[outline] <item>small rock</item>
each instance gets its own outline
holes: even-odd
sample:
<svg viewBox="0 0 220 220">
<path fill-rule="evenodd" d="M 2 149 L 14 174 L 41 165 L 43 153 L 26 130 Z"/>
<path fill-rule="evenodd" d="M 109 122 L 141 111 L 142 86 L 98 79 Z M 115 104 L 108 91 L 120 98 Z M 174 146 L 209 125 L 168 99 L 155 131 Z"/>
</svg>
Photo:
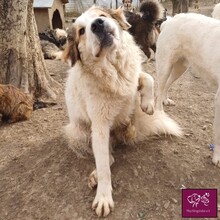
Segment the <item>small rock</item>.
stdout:
<svg viewBox="0 0 220 220">
<path fill-rule="evenodd" d="M 176 204 L 179 202 L 174 198 L 171 198 L 171 201 Z"/>
<path fill-rule="evenodd" d="M 170 203 L 170 201 L 166 201 L 168 202 L 165 202 L 164 207 L 166 209 L 169 207 Z"/>
<path fill-rule="evenodd" d="M 144 218 L 145 217 L 145 213 L 143 212 L 139 212 L 138 215 L 139 218 Z"/>
<path fill-rule="evenodd" d="M 193 135 L 188 133 L 183 135 L 185 135 L 185 137 L 187 137 L 191 136 Z"/>
<path fill-rule="evenodd" d="M 174 154 L 178 154 L 178 151 L 176 150 L 173 151 Z"/>
<path fill-rule="evenodd" d="M 185 188 L 187 187 L 182 184 L 180 188 L 181 189 L 187 189 Z"/>
<path fill-rule="evenodd" d="M 138 172 L 135 168 L 134 170 L 134 174 L 137 178 L 138 176 Z"/>
<path fill-rule="evenodd" d="M 205 124 L 202 128 L 202 130 L 206 130 L 207 128 L 207 126 Z"/>
</svg>

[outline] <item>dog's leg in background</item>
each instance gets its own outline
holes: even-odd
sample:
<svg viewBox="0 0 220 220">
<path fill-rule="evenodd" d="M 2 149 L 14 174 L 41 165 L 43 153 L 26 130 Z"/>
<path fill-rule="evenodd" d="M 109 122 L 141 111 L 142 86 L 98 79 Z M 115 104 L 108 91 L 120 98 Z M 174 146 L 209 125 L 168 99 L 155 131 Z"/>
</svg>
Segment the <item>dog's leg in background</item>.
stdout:
<svg viewBox="0 0 220 220">
<path fill-rule="evenodd" d="M 163 59 L 162 63 L 160 59 L 156 59 L 156 68 L 158 79 L 158 91 L 156 103 L 156 107 L 158 110 L 162 110 L 163 108 L 162 104 L 167 105 L 175 105 L 175 102 L 172 100 L 168 98 L 168 91 L 173 82 L 176 80 L 186 71 L 187 67 L 185 65 L 183 60 L 179 60 L 173 64 L 170 64 L 169 61 Z"/>
<path fill-rule="evenodd" d="M 168 91 L 170 87 L 173 83 L 175 81 L 187 70 L 187 68 L 184 64 L 184 62 L 181 58 L 181 60 L 179 60 L 175 63 L 173 64 L 172 69 L 172 70 L 168 79 L 165 85 L 163 92 L 162 101 L 163 99 L 163 104 L 169 106 L 175 105 L 175 102 L 172 100 L 168 98 Z"/>
<path fill-rule="evenodd" d="M 215 97 L 215 110 L 214 127 L 214 144 L 215 144 L 213 157 L 212 162 L 216 165 L 220 167 L 220 88 L 219 88 Z"/>
<path fill-rule="evenodd" d="M 171 64 L 162 58 L 160 59 L 159 55 L 158 57 L 158 51 L 156 54 L 156 70 L 158 81 L 158 86 L 156 98 L 156 109 L 159 110 L 163 110 L 163 99 L 166 94 L 164 96 L 164 89 L 166 85 L 168 79 L 170 75 L 172 68 L 172 64 Z"/>
<path fill-rule="evenodd" d="M 147 114 L 152 115 L 154 112 L 154 80 L 152 76 L 146 73 L 142 72 L 140 75 L 139 80 L 139 85 L 138 89 L 140 93 L 141 97 L 141 107 L 142 111 L 146 112 Z"/>
<path fill-rule="evenodd" d="M 93 118 L 92 125 L 92 144 L 93 152 L 95 159 L 97 175 L 98 183 L 96 195 L 91 208 L 95 209 L 97 215 L 100 216 L 107 216 L 113 208 L 114 207 L 114 203 L 112 197 L 111 171 L 110 170 L 110 159 L 109 154 L 110 156 L 109 148 L 110 130 L 110 126 L 108 122 L 104 120 L 104 121 L 101 120 L 94 115 L 93 114 L 92 120 Z"/>
</svg>

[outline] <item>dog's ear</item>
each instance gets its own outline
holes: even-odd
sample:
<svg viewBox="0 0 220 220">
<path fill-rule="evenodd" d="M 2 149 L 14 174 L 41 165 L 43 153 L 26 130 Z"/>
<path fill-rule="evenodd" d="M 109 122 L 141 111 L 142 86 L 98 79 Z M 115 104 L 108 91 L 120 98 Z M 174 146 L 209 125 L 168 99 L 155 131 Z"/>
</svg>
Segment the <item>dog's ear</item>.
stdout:
<svg viewBox="0 0 220 220">
<path fill-rule="evenodd" d="M 114 10 L 110 9 L 110 14 L 116 21 L 117 19 L 117 21 L 123 30 L 128 30 L 131 26 L 127 21 L 124 15 L 122 7 L 117 8 L 119 9 Z"/>
<path fill-rule="evenodd" d="M 71 66 L 74 66 L 77 61 L 80 60 L 80 56 L 78 48 L 78 37 L 77 33 L 76 28 L 74 25 L 73 27 L 69 28 L 67 32 L 68 33 L 67 40 L 67 45 L 63 53 L 63 58 L 65 62 L 70 63 Z"/>
</svg>

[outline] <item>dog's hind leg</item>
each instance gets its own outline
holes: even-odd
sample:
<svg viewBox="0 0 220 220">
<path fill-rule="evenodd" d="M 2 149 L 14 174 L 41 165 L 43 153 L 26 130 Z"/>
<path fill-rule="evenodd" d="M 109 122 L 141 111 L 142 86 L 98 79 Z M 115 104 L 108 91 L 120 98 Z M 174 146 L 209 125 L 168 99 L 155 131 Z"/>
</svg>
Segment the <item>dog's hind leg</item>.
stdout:
<svg viewBox="0 0 220 220">
<path fill-rule="evenodd" d="M 69 124 L 66 126 L 65 127 L 65 136 L 66 136 L 68 141 L 68 145 L 79 157 L 83 157 L 88 153 L 92 153 L 92 151 L 90 147 L 90 137 L 91 133 L 90 130 L 90 126 L 85 123 L 75 121 L 71 120 Z"/>
<path fill-rule="evenodd" d="M 164 106 L 165 105 L 170 106 L 175 105 L 175 102 L 172 100 L 168 98 L 168 91 L 170 87 L 173 83 L 174 82 L 185 72 L 187 68 L 184 64 L 184 62 L 181 58 L 181 60 L 179 60 L 175 63 L 173 65 L 172 70 L 168 79 L 165 85 L 162 98 Z"/>
<path fill-rule="evenodd" d="M 183 60 L 179 60 L 173 64 L 168 64 L 165 68 L 160 64 L 157 65 L 158 85 L 158 92 L 157 96 L 156 107 L 158 110 L 162 110 L 163 108 L 162 104 L 167 105 L 175 105 L 175 102 L 168 98 L 168 91 L 173 82 L 177 80 L 186 70 L 187 68 L 184 64 Z"/>
<path fill-rule="evenodd" d="M 154 80 L 152 76 L 146 73 L 142 72 L 139 77 L 139 84 L 138 91 L 140 92 L 141 98 L 141 107 L 142 111 L 143 111 L 148 114 L 151 115 L 154 113 Z"/>
<path fill-rule="evenodd" d="M 215 97 L 215 110 L 214 127 L 214 144 L 215 144 L 213 156 L 212 162 L 217 166 L 220 167 L 220 88 L 219 88 Z"/>
<path fill-rule="evenodd" d="M 156 56 L 156 69 L 158 81 L 158 86 L 156 98 L 156 109 L 159 110 L 163 110 L 163 99 L 165 95 L 164 96 L 164 91 L 166 84 L 171 72 L 172 68 L 172 64 L 170 63 L 166 60 L 165 61 L 163 56 L 161 59 L 158 59 Z M 157 53 L 156 55 L 158 55 Z"/>
</svg>

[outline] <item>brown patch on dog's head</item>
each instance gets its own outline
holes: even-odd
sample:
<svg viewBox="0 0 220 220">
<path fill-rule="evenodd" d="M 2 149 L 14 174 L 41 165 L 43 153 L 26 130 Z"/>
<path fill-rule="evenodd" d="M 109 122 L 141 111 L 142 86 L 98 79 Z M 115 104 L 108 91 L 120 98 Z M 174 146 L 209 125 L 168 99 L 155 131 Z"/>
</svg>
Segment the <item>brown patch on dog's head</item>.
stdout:
<svg viewBox="0 0 220 220">
<path fill-rule="evenodd" d="M 97 14 L 101 14 L 102 17 L 102 14 L 107 17 L 109 17 L 109 16 L 116 20 L 120 26 L 123 30 L 128 30 L 131 26 L 127 21 L 125 16 L 124 15 L 122 7 L 120 7 L 117 9 L 109 9 L 107 10 L 103 8 L 95 6 L 93 6 L 93 10 L 97 10 Z"/>
<path fill-rule="evenodd" d="M 68 34 L 67 39 L 68 41 L 67 46 L 64 51 L 63 54 L 63 58 L 65 62 L 70 62 L 70 65 L 73 66 L 74 66 L 77 61 L 80 60 L 80 54 L 78 48 L 79 41 L 79 37 L 77 31 L 77 26 L 76 28 L 74 24 L 67 32 Z"/>
<path fill-rule="evenodd" d="M 123 11 L 121 7 L 117 8 L 119 9 L 114 10 L 110 9 L 109 12 L 109 13 L 113 19 L 114 18 L 117 21 L 123 30 L 128 30 L 131 26 L 127 21 L 124 15 Z"/>
</svg>

